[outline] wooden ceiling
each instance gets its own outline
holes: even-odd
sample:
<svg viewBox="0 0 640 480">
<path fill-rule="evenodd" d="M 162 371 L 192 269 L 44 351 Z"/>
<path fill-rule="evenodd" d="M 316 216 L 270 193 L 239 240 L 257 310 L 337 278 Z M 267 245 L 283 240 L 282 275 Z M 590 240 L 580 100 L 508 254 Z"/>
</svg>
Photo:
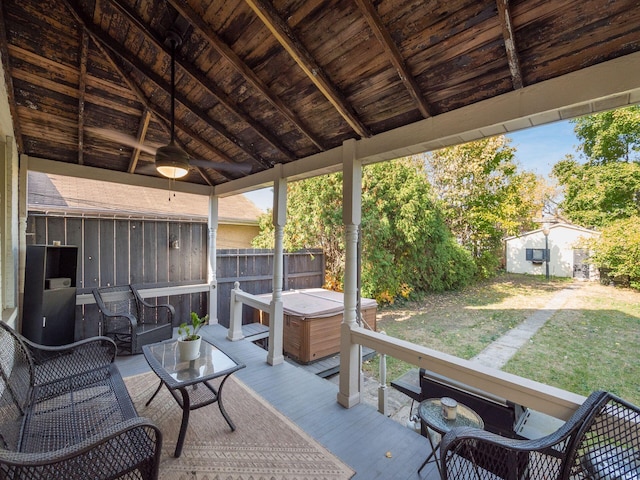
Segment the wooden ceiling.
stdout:
<svg viewBox="0 0 640 480">
<path fill-rule="evenodd" d="M 566 0 L 42 0 L 1 0 L 0 48 L 18 152 L 54 161 L 153 176 L 153 155 L 136 144 L 156 146 L 168 143 L 170 134 L 170 48 L 166 38 L 173 31 L 183 39 L 176 53 L 176 138 L 192 158 L 209 161 L 212 167 L 193 168 L 185 181 L 205 185 L 218 185 L 247 174 L 231 168 L 240 163 L 256 173 L 340 146 L 345 140 L 366 138 L 640 51 L 640 8 L 638 1 Z"/>
</svg>

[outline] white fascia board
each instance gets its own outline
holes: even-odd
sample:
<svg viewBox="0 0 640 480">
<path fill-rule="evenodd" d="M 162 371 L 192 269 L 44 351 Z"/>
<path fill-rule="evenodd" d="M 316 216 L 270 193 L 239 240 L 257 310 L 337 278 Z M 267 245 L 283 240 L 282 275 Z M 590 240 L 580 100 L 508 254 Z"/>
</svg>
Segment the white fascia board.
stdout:
<svg viewBox="0 0 640 480">
<path fill-rule="evenodd" d="M 48 160 L 37 157 L 28 157 L 28 170 L 51 174 L 109 182 L 142 187 L 154 188 L 164 190 L 169 190 L 177 192 L 204 195 L 211 195 L 214 189 L 209 186 L 177 181 L 142 175 L 132 174 L 87 166 Z M 99 191 L 95 193 L 99 196 Z"/>
</svg>

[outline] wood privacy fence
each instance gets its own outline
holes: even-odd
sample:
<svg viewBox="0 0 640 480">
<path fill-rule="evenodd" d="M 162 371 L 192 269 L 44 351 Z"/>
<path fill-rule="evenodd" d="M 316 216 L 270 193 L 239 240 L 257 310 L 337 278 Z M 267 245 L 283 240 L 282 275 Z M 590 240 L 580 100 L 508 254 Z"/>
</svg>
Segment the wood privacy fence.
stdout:
<svg viewBox="0 0 640 480">
<path fill-rule="evenodd" d="M 29 213 L 27 227 L 27 244 L 51 244 L 58 240 L 63 245 L 74 245 L 78 247 L 78 304 L 76 310 L 76 340 L 99 334 L 99 315 L 91 293 L 92 288 L 100 286 L 134 284 L 140 289 L 161 289 L 167 295 L 146 299 L 152 303 L 171 303 L 176 310 L 175 326 L 186 320 L 191 310 L 203 315 L 208 309 L 207 260 L 207 224 L 202 221 L 113 216 L 109 217 L 59 216 Z M 229 327 L 230 293 L 236 281 L 240 282 L 242 289 L 248 293 L 259 294 L 272 292 L 274 254 L 272 250 L 260 249 L 230 249 L 217 251 L 218 313 L 220 324 Z M 324 280 L 324 257 L 320 249 L 285 253 L 283 290 L 322 287 Z M 252 321 L 254 312 L 247 311 L 243 314 L 244 324 Z M 190 293 L 177 293 L 183 289 Z"/>
</svg>

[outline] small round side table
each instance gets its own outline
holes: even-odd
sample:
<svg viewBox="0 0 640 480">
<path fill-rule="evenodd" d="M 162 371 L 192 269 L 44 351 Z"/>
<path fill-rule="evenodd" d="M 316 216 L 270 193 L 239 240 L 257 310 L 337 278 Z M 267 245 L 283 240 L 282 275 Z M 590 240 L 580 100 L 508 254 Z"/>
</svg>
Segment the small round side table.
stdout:
<svg viewBox="0 0 640 480">
<path fill-rule="evenodd" d="M 472 409 L 458 402 L 457 407 L 457 414 L 455 420 L 449 420 L 444 417 L 442 413 L 441 398 L 431 398 L 425 400 L 420 403 L 418 413 L 421 420 L 428 428 L 434 431 L 442 436 L 455 427 L 469 426 L 479 428 L 484 428 L 484 423 L 481 417 Z M 431 437 L 427 431 L 427 437 L 432 448 L 432 451 L 418 470 L 418 474 L 430 460 L 433 457 L 440 474 L 441 468 L 436 452 L 440 445 L 440 440 L 435 446 Z"/>
</svg>

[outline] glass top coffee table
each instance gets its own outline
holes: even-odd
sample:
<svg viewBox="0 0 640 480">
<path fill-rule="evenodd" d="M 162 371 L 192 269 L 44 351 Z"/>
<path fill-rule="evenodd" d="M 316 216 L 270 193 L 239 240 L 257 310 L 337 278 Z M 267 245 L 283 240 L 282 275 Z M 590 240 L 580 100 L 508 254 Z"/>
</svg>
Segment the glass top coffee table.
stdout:
<svg viewBox="0 0 640 480">
<path fill-rule="evenodd" d="M 422 422 L 429 428 L 442 436 L 454 428 L 464 426 L 480 428 L 484 428 L 484 423 L 481 417 L 472 409 L 458 402 L 456 409 L 456 419 L 450 419 L 444 418 L 441 398 L 431 398 L 425 400 L 420 403 L 418 413 Z M 429 461 L 433 457 L 439 472 L 441 472 L 441 469 L 436 452 L 440 445 L 439 441 L 435 446 L 430 434 L 427 431 L 427 437 L 432 448 L 432 451 L 418 470 L 418 474 Z"/>
<path fill-rule="evenodd" d="M 178 342 L 174 339 L 158 343 L 143 346 L 143 354 L 150 367 L 160 379 L 160 384 L 155 392 L 146 404 L 148 406 L 158 393 L 164 384 L 183 410 L 181 427 L 174 455 L 176 458 L 181 455 L 189 419 L 189 411 L 217 402 L 221 413 L 233 432 L 235 426 L 225 410 L 222 401 L 222 392 L 224 384 L 231 374 L 246 366 L 236 361 L 217 347 L 209 343 L 203 338 L 201 342 L 199 355 L 195 360 L 185 361 L 181 360 L 178 348 Z M 209 381 L 220 377 L 224 377 L 217 388 Z"/>
</svg>

